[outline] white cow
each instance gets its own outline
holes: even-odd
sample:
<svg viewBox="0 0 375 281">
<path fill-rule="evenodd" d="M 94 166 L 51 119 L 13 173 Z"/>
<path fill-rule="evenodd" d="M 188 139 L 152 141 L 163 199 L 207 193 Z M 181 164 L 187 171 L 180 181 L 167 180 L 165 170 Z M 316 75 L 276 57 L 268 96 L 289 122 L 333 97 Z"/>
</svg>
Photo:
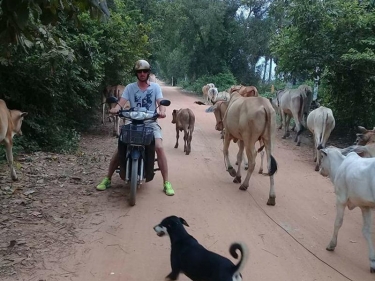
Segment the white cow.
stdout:
<svg viewBox="0 0 375 281">
<path fill-rule="evenodd" d="M 316 162 L 315 171 L 319 171 L 319 168 L 321 156 L 320 149 L 324 148 L 331 133 L 335 126 L 335 120 L 331 109 L 321 106 L 320 107 L 310 112 L 307 118 L 307 126 L 310 131 L 313 135 L 314 143 L 314 153 L 313 151 L 314 158 L 314 162 Z"/>
<path fill-rule="evenodd" d="M 322 150 L 322 157 L 320 173 L 324 176 L 329 176 L 334 185 L 336 196 L 336 208 L 337 212 L 334 226 L 334 230 L 332 238 L 326 250 L 333 251 L 337 244 L 337 240 L 338 232 L 343 223 L 344 212 L 346 206 L 351 210 L 357 207 L 361 208 L 363 219 L 363 225 L 362 232 L 368 244 L 370 264 L 370 269 L 371 273 L 375 273 L 375 254 L 373 246 L 371 234 L 372 226 L 372 210 L 375 206 L 375 158 L 362 158 L 352 151 L 346 156 L 342 155 L 341 150 L 335 147 L 329 147 Z"/>
<path fill-rule="evenodd" d="M 215 93 L 212 97 L 212 103 L 215 103 L 219 101 L 229 101 L 230 97 L 230 93 L 226 91 L 221 91 L 223 92 L 218 92 L 217 94 Z"/>
<path fill-rule="evenodd" d="M 368 158 L 375 157 L 375 143 L 368 143 L 365 145 L 353 145 L 349 147 L 340 150 L 343 155 L 346 155 L 351 152 L 355 152 L 356 153 L 360 156 L 364 158 Z"/>
<path fill-rule="evenodd" d="M 301 144 L 300 135 L 304 128 L 303 124 L 304 118 L 304 114 L 306 117 L 309 110 L 311 102 L 312 92 L 312 88 L 306 85 L 302 85 L 295 89 L 289 89 L 278 92 L 277 95 L 280 111 L 282 118 L 282 126 L 284 126 L 284 134 L 282 138 L 284 139 L 289 136 L 289 125 L 291 117 L 293 117 L 296 125 L 297 133 L 294 141 L 297 142 L 297 146 Z"/>
</svg>

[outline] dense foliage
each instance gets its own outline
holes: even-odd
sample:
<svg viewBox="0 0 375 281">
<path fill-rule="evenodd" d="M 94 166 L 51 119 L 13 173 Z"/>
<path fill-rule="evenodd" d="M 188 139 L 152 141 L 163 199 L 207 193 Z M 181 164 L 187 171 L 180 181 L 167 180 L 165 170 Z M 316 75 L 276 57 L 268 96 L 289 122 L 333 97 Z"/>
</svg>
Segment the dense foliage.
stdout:
<svg viewBox="0 0 375 281">
<path fill-rule="evenodd" d="M 67 151 L 75 149 L 81 132 L 100 121 L 96 117 L 101 101 L 101 92 L 105 86 L 133 81 L 131 69 L 136 59 L 145 58 L 150 61 L 154 72 L 168 83 L 172 81 L 185 88 L 200 94 L 203 85 L 212 81 L 222 91 L 234 84 L 240 83 L 257 86 L 262 94 L 271 96 L 271 83 L 278 89 L 283 88 L 289 82 L 293 87 L 319 79 L 319 98 L 321 103 L 332 108 L 336 117 L 338 132 L 347 132 L 355 125 L 362 125 L 370 128 L 375 125 L 375 113 L 371 110 L 375 104 L 372 91 L 375 81 L 375 25 L 374 0 L 353 1 L 339 0 L 213 0 L 141 0 L 62 0 L 1 0 L 0 5 L 0 98 L 5 99 L 9 107 L 30 112 L 23 125 L 24 137 L 15 140 L 26 149 L 36 150 Z M 271 81 L 270 69 L 274 60 L 277 65 L 277 80 Z M 265 63 L 259 66 L 260 57 Z"/>
</svg>

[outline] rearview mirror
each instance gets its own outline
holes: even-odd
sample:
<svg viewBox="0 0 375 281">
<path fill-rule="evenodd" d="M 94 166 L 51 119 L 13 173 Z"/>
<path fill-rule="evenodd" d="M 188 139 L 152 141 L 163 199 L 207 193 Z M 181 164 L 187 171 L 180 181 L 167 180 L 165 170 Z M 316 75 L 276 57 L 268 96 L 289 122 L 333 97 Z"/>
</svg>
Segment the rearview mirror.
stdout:
<svg viewBox="0 0 375 281">
<path fill-rule="evenodd" d="M 116 97 L 112 96 L 107 98 L 106 99 L 106 103 L 118 103 L 118 99 Z"/>
<path fill-rule="evenodd" d="M 168 106 L 172 103 L 168 100 L 165 99 L 160 101 L 160 105 L 164 106 Z"/>
</svg>

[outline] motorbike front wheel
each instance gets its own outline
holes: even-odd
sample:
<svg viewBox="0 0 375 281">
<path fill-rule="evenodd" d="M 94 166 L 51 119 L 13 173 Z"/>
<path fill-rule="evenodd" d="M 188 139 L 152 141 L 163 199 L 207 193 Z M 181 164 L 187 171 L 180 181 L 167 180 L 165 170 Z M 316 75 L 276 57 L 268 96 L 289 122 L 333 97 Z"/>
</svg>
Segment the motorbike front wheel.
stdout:
<svg viewBox="0 0 375 281">
<path fill-rule="evenodd" d="M 138 159 L 132 159 L 131 177 L 130 180 L 130 193 L 129 204 L 132 206 L 134 206 L 136 202 L 136 195 L 138 184 Z"/>
</svg>

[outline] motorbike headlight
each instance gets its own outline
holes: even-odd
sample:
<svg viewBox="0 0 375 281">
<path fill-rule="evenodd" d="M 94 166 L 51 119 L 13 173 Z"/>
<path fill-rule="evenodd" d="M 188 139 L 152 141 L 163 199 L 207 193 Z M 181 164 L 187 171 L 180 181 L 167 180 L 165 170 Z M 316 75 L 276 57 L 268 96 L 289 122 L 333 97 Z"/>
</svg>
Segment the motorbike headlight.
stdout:
<svg viewBox="0 0 375 281">
<path fill-rule="evenodd" d="M 146 118 L 147 118 L 147 114 L 144 112 L 132 111 L 134 112 L 130 112 L 130 118 L 137 120 L 142 120 Z"/>
</svg>

